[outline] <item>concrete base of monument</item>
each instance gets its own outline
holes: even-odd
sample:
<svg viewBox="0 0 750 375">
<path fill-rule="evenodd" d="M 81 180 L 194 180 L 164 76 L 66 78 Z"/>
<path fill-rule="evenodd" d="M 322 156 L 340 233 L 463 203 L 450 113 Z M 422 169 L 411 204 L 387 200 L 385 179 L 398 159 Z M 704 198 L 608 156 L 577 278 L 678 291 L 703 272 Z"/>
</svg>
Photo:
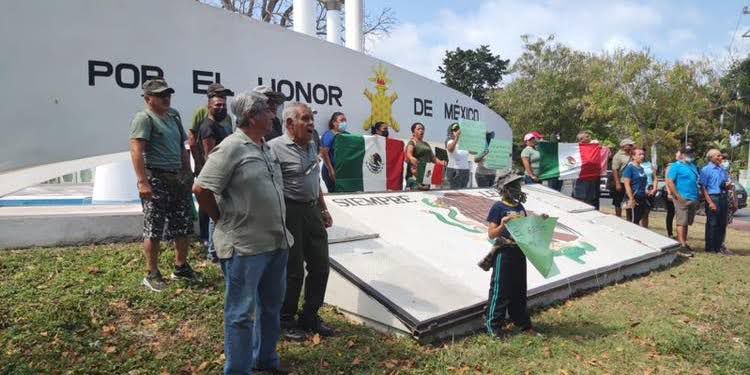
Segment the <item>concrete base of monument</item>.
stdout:
<svg viewBox="0 0 750 375">
<path fill-rule="evenodd" d="M 401 336 L 412 336 L 424 343 L 432 343 L 466 336 L 472 334 L 486 333 L 485 316 L 486 303 L 479 303 L 433 319 L 431 323 L 417 330 L 412 321 L 403 321 L 397 317 L 403 312 L 394 303 L 370 288 L 333 261 L 326 297 L 326 302 L 336 307 L 349 321 L 369 327 L 381 332 Z M 676 247 L 657 254 L 651 254 L 629 265 L 615 267 L 566 284 L 544 290 L 529 290 L 528 306 L 532 309 L 545 307 L 560 301 L 613 284 L 629 278 L 647 274 L 655 270 L 670 266 L 676 259 Z M 486 285 L 489 285 L 489 273 Z"/>
<path fill-rule="evenodd" d="M 132 241 L 138 240 L 142 237 L 143 219 L 141 204 L 124 204 L 120 205 L 47 206 L 0 207 L 0 249 L 79 245 L 97 243 Z"/>
<path fill-rule="evenodd" d="M 327 206 L 334 218 L 334 226 L 329 229 L 329 250 L 332 271 L 325 301 L 355 320 L 382 331 L 412 336 L 420 341 L 433 342 L 485 330 L 483 318 L 491 274 L 478 268 L 477 263 L 491 247 L 487 237 L 487 213 L 498 198 L 494 190 L 467 189 L 458 191 L 448 191 L 335 194 L 326 196 Z M 643 274 L 673 263 L 677 242 L 646 229 L 597 211 L 591 207 L 543 186 L 523 186 L 528 196 L 525 207 L 529 215 L 545 213 L 557 220 L 549 249 L 554 271 L 544 276 L 527 261 L 527 281 L 530 306 L 543 306 L 569 298 L 577 293 L 606 286 L 628 277 Z"/>
</svg>

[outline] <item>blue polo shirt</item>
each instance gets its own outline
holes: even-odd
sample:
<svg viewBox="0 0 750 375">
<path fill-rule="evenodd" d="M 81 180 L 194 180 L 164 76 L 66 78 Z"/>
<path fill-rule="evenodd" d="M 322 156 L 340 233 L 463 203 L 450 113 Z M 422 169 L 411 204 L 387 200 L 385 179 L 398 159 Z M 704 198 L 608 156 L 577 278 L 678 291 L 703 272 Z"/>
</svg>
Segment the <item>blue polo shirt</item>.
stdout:
<svg viewBox="0 0 750 375">
<path fill-rule="evenodd" d="M 708 194 L 720 194 L 722 191 L 722 187 L 723 183 L 729 180 L 729 176 L 726 170 L 725 170 L 720 166 L 713 163 L 709 163 L 701 169 L 699 180 L 700 184 L 707 190 Z"/>
<path fill-rule="evenodd" d="M 647 177 L 644 168 L 640 166 L 637 166 L 633 163 L 629 163 L 624 170 L 622 175 L 623 179 L 629 179 L 633 193 L 635 197 L 643 198 L 646 194 Z"/>
<path fill-rule="evenodd" d="M 698 194 L 699 188 L 698 181 L 699 173 L 696 166 L 694 164 L 685 162 L 680 160 L 673 163 L 670 167 L 667 178 L 673 181 L 680 196 L 684 199 L 694 201 L 698 199 Z"/>
</svg>

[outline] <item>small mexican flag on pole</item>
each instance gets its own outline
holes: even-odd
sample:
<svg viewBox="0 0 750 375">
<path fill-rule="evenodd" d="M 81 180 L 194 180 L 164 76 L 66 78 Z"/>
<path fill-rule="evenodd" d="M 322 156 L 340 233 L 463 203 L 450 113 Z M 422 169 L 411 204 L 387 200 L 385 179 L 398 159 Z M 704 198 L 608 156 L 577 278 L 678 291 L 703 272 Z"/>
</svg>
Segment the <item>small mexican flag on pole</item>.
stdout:
<svg viewBox="0 0 750 375">
<path fill-rule="evenodd" d="M 426 185 L 435 185 L 440 186 L 443 184 L 444 174 L 444 167 L 442 164 L 438 164 L 431 162 L 420 162 L 418 166 L 416 181 L 421 184 Z"/>
<path fill-rule="evenodd" d="M 537 146 L 541 156 L 540 165 L 540 173 L 539 177 L 542 181 L 556 178 L 562 180 L 582 179 L 583 180 L 597 180 L 606 173 L 609 149 L 598 144 L 590 143 L 586 144 L 572 143 L 561 143 L 541 142 Z"/>
</svg>

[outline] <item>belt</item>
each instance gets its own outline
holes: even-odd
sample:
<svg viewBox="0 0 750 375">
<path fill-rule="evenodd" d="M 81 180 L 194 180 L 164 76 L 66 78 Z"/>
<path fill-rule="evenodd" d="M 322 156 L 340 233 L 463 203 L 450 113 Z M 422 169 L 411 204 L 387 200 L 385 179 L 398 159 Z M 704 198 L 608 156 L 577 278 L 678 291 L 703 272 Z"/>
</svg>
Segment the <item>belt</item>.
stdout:
<svg viewBox="0 0 750 375">
<path fill-rule="evenodd" d="M 310 207 L 317 206 L 318 202 L 317 200 L 303 201 L 299 201 L 288 198 L 285 197 L 284 199 L 287 204 L 301 205 Z"/>
<path fill-rule="evenodd" d="M 718 196 L 718 197 L 727 195 L 727 192 L 720 192 L 722 193 L 707 194 L 710 196 Z"/>
</svg>

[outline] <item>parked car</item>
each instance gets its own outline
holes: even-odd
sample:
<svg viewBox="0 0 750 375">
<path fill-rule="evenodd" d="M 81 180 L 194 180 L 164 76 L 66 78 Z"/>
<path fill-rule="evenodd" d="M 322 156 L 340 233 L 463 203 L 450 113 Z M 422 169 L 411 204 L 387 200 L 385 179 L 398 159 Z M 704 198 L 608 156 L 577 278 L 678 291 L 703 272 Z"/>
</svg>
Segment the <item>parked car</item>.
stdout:
<svg viewBox="0 0 750 375">
<path fill-rule="evenodd" d="M 747 203 L 748 195 L 747 191 L 743 185 L 736 181 L 734 182 L 735 190 L 735 194 L 737 198 L 738 204 L 738 209 L 741 209 L 747 207 Z M 658 186 L 659 187 L 654 203 L 653 209 L 665 209 L 667 196 L 663 181 L 659 181 Z M 705 206 L 703 198 L 701 194 L 700 198 L 700 203 L 698 209 L 698 214 L 703 215 Z"/>
</svg>

